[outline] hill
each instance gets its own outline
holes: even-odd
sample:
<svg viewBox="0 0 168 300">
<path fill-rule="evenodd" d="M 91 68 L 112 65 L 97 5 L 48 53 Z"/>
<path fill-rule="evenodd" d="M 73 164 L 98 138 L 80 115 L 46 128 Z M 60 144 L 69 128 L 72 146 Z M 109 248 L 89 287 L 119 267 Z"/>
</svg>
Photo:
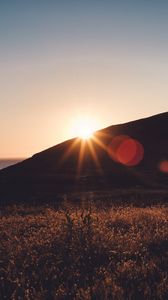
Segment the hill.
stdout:
<svg viewBox="0 0 168 300">
<path fill-rule="evenodd" d="M 150 187 L 163 187 L 167 188 L 168 184 L 168 112 L 150 117 L 122 124 L 111 126 L 96 132 L 93 138 L 89 141 L 84 141 L 77 138 L 69 140 L 34 155 L 30 158 L 0 171 L 0 199 L 16 197 L 20 196 L 25 197 L 43 196 L 61 192 L 81 190 L 106 189 L 141 186 Z"/>
</svg>

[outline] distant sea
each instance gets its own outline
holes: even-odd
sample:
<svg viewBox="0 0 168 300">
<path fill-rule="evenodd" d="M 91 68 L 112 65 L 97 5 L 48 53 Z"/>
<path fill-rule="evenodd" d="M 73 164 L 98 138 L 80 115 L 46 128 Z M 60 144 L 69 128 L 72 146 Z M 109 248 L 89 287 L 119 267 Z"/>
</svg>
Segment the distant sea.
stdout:
<svg viewBox="0 0 168 300">
<path fill-rule="evenodd" d="M 0 169 L 6 168 L 7 167 L 11 165 L 13 165 L 25 159 L 0 159 Z"/>
</svg>

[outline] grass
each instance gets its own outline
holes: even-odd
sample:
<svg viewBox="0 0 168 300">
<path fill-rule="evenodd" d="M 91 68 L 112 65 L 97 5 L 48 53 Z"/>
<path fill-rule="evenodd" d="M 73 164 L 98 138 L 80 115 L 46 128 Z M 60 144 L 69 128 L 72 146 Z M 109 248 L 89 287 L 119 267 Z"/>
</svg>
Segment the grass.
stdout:
<svg viewBox="0 0 168 300">
<path fill-rule="evenodd" d="M 167 271 L 168 261 L 168 207 L 164 205 L 156 205 L 145 207 L 127 206 L 121 205 L 100 207 L 90 202 L 84 202 L 80 205 L 70 204 L 66 198 L 64 204 L 57 209 L 52 206 L 44 206 L 38 207 L 18 205 L 6 208 L 1 211 L 0 226 L 0 287 L 0 299 L 46 299 L 50 300 L 55 299 L 124 299 L 168 299 L 168 275 Z"/>
</svg>

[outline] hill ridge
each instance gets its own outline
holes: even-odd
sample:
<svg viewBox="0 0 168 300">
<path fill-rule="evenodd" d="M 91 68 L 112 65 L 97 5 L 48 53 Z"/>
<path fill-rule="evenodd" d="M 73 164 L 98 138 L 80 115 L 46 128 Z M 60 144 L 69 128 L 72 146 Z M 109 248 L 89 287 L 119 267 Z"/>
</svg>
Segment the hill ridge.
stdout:
<svg viewBox="0 0 168 300">
<path fill-rule="evenodd" d="M 48 148 L 17 164 L 9 167 L 0 171 L 0 197 L 9 194 L 19 194 L 20 190 L 24 195 L 28 190 L 31 195 L 38 193 L 52 192 L 56 193 L 61 190 L 86 189 L 84 190 L 92 189 L 121 187 L 123 186 L 127 187 L 141 185 L 146 186 L 151 185 L 168 187 L 168 172 L 162 172 L 159 166 L 164 161 L 168 160 L 168 112 L 164 112 L 156 115 L 120 124 L 109 126 L 101 130 L 96 131 L 91 146 L 89 142 L 85 144 L 84 150 L 81 150 L 83 142 L 78 138 L 73 138 Z M 137 146 L 136 155 L 129 164 L 124 162 L 125 157 L 121 158 L 121 151 L 123 145 L 127 145 L 126 153 L 131 143 L 136 143 Z M 120 147 L 119 159 L 114 152 L 118 146 L 118 142 Z M 25 188 L 20 188 L 22 184 Z M 81 163 L 79 159 L 81 155 Z M 139 155 L 140 159 L 136 156 Z"/>
</svg>

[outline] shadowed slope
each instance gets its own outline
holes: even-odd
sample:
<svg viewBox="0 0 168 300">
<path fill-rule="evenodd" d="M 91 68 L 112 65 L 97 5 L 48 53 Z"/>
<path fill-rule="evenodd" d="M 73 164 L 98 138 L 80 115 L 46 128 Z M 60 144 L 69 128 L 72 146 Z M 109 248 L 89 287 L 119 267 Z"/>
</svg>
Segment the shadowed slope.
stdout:
<svg viewBox="0 0 168 300">
<path fill-rule="evenodd" d="M 83 141 L 77 138 L 62 143 L 36 154 L 31 158 L 0 171 L 0 196 L 19 194 L 32 195 L 37 194 L 78 189 L 99 189 L 107 187 L 110 188 L 115 186 L 122 187 L 126 187 L 138 185 L 162 185 L 167 186 L 168 180 L 168 174 L 165 170 L 160 171 L 160 164 L 164 162 L 168 161 L 168 113 L 164 113 L 155 116 L 123 124 L 111 126 L 96 132 L 94 138 L 90 141 Z M 130 159 L 132 149 L 134 140 L 138 143 L 140 150 Z M 142 155 L 139 159 L 137 155 Z M 130 142 L 127 138 L 131 138 Z"/>
</svg>

